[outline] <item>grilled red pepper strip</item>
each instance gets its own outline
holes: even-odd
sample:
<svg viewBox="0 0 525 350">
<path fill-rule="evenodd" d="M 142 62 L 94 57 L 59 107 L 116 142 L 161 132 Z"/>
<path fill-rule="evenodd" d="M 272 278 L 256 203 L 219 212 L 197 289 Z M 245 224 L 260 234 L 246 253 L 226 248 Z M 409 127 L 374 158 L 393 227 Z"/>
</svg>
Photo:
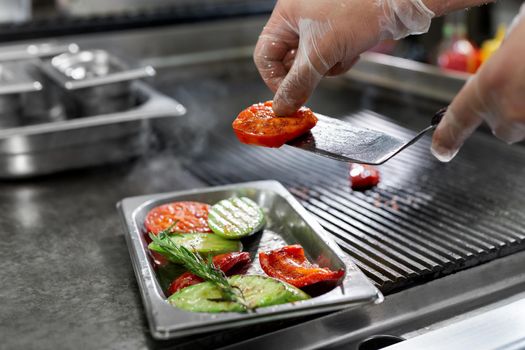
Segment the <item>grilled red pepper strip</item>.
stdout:
<svg viewBox="0 0 525 350">
<path fill-rule="evenodd" d="M 304 255 L 304 249 L 299 245 L 290 245 L 266 253 L 261 251 L 259 254 L 259 259 L 262 269 L 270 276 L 288 283 L 296 287 L 300 288 L 320 282 L 330 281 L 335 282 L 345 274 L 344 270 L 333 271 L 327 268 L 322 268 L 315 264 L 310 263 Z"/>
<path fill-rule="evenodd" d="M 245 252 L 234 252 L 214 256 L 213 261 L 214 265 L 228 275 L 228 272 L 235 268 L 236 271 L 244 267 L 250 263 L 251 259 L 249 253 Z M 168 289 L 169 296 L 174 293 L 183 288 L 203 282 L 203 279 L 195 275 L 190 272 L 185 272 L 172 282 Z"/>
</svg>

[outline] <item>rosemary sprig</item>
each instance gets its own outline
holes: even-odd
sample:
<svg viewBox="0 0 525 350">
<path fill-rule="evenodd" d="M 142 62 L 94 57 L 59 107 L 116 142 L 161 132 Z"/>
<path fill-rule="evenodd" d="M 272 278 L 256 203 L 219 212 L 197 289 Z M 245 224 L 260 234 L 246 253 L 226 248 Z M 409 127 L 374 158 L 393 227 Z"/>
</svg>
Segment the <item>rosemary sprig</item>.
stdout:
<svg viewBox="0 0 525 350">
<path fill-rule="evenodd" d="M 214 283 L 220 290 L 223 296 L 223 300 L 232 301 L 240 304 L 247 310 L 251 309 L 247 304 L 240 289 L 231 285 L 228 280 L 223 271 L 216 267 L 211 259 L 207 262 L 202 259 L 202 257 L 183 246 L 175 244 L 168 235 L 175 224 L 156 235 L 150 232 L 149 235 L 153 242 L 160 246 L 164 251 L 174 259 L 180 261 L 192 273 L 207 281 Z"/>
</svg>

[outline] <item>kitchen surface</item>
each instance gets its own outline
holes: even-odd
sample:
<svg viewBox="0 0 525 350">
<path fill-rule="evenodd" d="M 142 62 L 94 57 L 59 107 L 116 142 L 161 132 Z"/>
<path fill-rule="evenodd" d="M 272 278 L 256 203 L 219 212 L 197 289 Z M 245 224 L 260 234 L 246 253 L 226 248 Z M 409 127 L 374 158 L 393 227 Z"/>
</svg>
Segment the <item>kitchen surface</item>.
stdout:
<svg viewBox="0 0 525 350">
<path fill-rule="evenodd" d="M 525 148 L 522 141 L 510 146 L 494 137 L 487 125 L 481 125 L 450 163 L 441 163 L 431 153 L 432 132 L 378 167 L 380 184 L 356 190 L 349 164 L 286 145 L 276 149 L 241 144 L 231 126 L 240 111 L 253 104 L 274 98 L 259 74 L 252 58 L 255 43 L 273 7 L 273 1 L 162 1 L 155 5 L 142 1 L 89 2 L 65 0 L 1 4 L 14 15 L 0 21 L 0 215 L 1 229 L 0 349 L 247 349 L 425 349 L 524 349 L 522 304 L 525 297 L 525 203 L 522 182 L 525 172 Z M 309 259 L 323 267 L 345 269 L 345 276 L 325 294 L 306 289 L 314 298 L 297 303 L 265 307 L 246 313 L 203 314 L 181 311 L 166 302 L 169 270 L 148 248 L 149 240 L 142 226 L 147 210 L 172 200 L 218 202 L 216 191 L 225 191 L 223 197 L 246 195 L 263 207 L 267 220 L 263 236 L 282 229 L 282 237 L 267 244 L 302 244 Z M 484 65 L 483 59 L 492 49 L 499 25 L 509 23 L 522 2 L 507 1 L 434 20 L 429 33 L 397 42 L 387 41 L 364 54 L 351 70 L 337 77 L 323 79 L 306 104 L 313 112 L 341 120 L 356 128 L 370 128 L 406 142 L 428 126 L 436 112 L 451 102 L 468 78 Z M 478 63 L 473 69 L 472 51 L 455 53 L 453 40 L 469 42 Z M 251 236 L 241 240 L 257 265 L 251 247 L 263 244 Z M 190 319 L 203 326 L 178 331 Z M 455 36 L 463 28 L 470 37 Z"/>
</svg>

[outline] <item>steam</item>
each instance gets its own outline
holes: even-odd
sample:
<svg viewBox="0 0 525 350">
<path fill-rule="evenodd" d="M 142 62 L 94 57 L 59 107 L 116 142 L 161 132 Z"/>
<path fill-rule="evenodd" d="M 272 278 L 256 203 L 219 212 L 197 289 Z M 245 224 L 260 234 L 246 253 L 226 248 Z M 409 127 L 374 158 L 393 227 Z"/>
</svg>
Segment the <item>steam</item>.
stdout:
<svg viewBox="0 0 525 350">
<path fill-rule="evenodd" d="M 128 175 L 127 181 L 139 182 L 144 193 L 148 193 L 196 187 L 202 187 L 204 184 L 198 180 L 188 171 L 188 167 L 194 162 L 198 162 L 199 157 L 205 154 L 212 133 L 216 131 L 220 120 L 224 117 L 214 110 L 215 103 L 210 103 L 206 101 L 216 101 L 217 96 L 225 97 L 228 93 L 227 85 L 223 82 L 214 80 L 187 87 L 182 85 L 173 88 L 161 89 L 166 94 L 176 99 L 186 107 L 188 113 L 181 117 L 162 118 L 143 125 L 141 132 L 142 137 L 141 141 L 144 152 Z"/>
</svg>

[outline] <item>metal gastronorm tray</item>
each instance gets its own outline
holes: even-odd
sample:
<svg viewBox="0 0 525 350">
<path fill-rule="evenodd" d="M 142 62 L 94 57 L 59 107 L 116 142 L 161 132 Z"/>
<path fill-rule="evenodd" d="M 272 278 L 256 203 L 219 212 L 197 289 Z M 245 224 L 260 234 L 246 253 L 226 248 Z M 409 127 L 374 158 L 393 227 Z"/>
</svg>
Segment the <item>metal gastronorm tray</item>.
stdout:
<svg viewBox="0 0 525 350">
<path fill-rule="evenodd" d="M 340 249 L 332 239 L 288 191 L 277 181 L 261 181 L 178 192 L 140 196 L 123 199 L 118 205 L 126 231 L 126 238 L 136 276 L 138 281 L 152 335 L 158 339 L 166 339 L 240 326 L 336 310 L 355 305 L 381 301 L 382 295 Z M 150 209 L 171 201 L 198 201 L 211 204 L 233 196 L 246 196 L 257 202 L 265 211 L 267 223 L 263 233 L 257 238 L 250 237 L 243 241 L 244 247 L 256 257 L 257 249 L 266 250 L 273 249 L 286 244 L 301 244 L 310 260 L 333 269 L 345 268 L 347 273 L 338 286 L 323 295 L 304 301 L 258 309 L 252 313 L 227 313 L 215 314 L 187 312 L 171 306 L 166 299 L 149 258 L 143 224 L 145 217 Z M 254 261 L 252 265 L 259 265 L 258 261 Z"/>
<path fill-rule="evenodd" d="M 176 118 L 184 116 L 187 110 L 178 102 L 158 92 L 142 82 L 133 82 L 137 94 L 141 96 L 142 103 L 127 110 L 113 113 L 17 127 L 8 129 L 0 130 L 0 178 L 19 178 L 53 173 L 58 171 L 108 163 L 128 158 L 142 154 L 147 145 L 144 139 L 148 132 L 149 123 L 161 118 Z"/>
</svg>

